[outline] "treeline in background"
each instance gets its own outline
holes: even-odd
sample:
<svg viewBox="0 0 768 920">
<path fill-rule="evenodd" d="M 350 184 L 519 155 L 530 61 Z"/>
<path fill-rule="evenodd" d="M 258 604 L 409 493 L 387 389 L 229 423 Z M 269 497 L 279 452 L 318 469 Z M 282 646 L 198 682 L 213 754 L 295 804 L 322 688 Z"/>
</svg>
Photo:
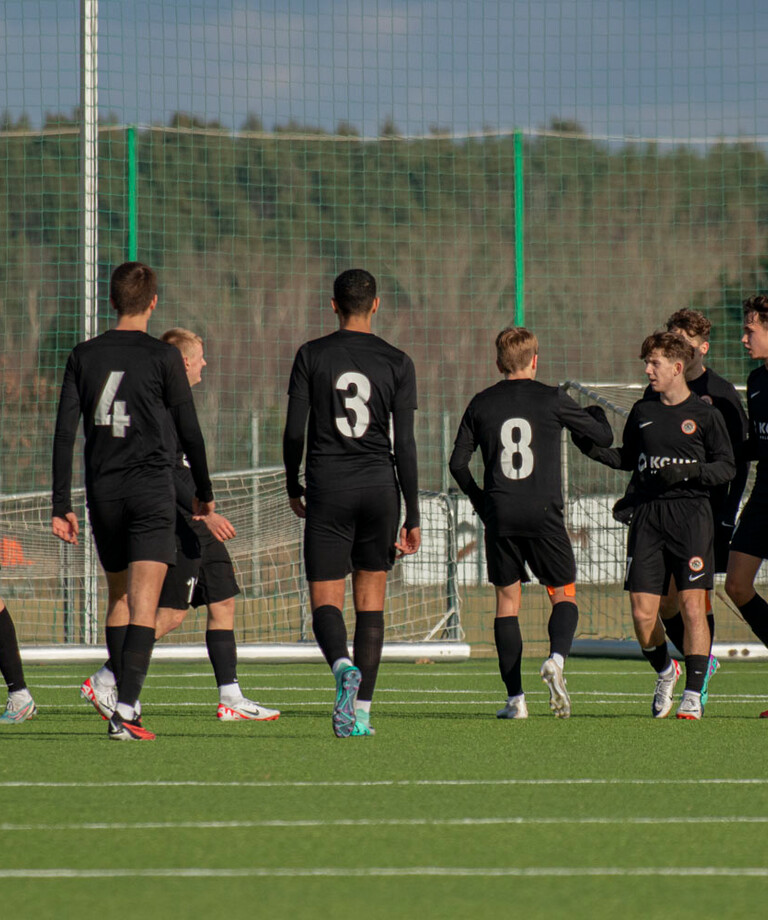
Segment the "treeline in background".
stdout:
<svg viewBox="0 0 768 920">
<path fill-rule="evenodd" d="M 539 380 L 632 383 L 643 381 L 639 343 L 677 308 L 691 306 L 704 310 L 714 323 L 710 365 L 735 382 L 743 382 L 752 366 L 739 343 L 742 299 L 767 286 L 768 164 L 764 150 L 750 143 L 689 146 L 642 142 L 600 142 L 583 135 L 577 124 L 555 123 L 546 131 L 526 135 L 516 163 L 514 136 L 401 138 L 390 123 L 375 140 L 361 138 L 345 125 L 334 136 L 292 125 L 267 133 L 254 118 L 236 135 L 180 114 L 168 125 L 136 130 L 136 227 L 130 227 L 129 132 L 124 125 L 102 124 L 99 142 L 99 331 L 111 324 L 107 287 L 111 270 L 128 256 L 128 237 L 135 232 L 138 258 L 158 269 L 161 301 L 150 330 L 156 335 L 176 324 L 203 335 L 209 367 L 195 395 L 215 471 L 279 464 L 281 431 L 291 361 L 300 343 L 336 328 L 329 298 L 334 275 L 349 267 L 365 267 L 377 276 L 382 303 L 375 330 L 414 357 L 420 389 L 418 431 L 423 488 L 445 486 L 445 453 L 467 401 L 476 391 L 498 380 L 492 341 L 499 330 L 519 316 L 541 339 Z M 0 274 L 2 493 L 48 488 L 51 443 L 58 389 L 67 353 L 82 337 L 80 143 L 75 118 L 50 116 L 42 131 L 31 130 L 24 120 L 0 122 Z M 516 300 L 516 243 L 525 252 L 524 299 Z M 524 176 L 524 216 L 515 210 L 515 169 Z"/>
</svg>

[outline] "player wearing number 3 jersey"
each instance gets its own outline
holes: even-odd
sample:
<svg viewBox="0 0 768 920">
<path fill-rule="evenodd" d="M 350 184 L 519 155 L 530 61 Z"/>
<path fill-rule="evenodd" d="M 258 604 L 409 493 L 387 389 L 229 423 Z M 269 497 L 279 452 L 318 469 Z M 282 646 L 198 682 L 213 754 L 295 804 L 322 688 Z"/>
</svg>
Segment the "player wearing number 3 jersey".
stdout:
<svg viewBox="0 0 768 920">
<path fill-rule="evenodd" d="M 315 636 L 336 678 L 337 693 L 332 726 L 337 737 L 371 734 L 369 712 L 383 644 L 383 612 L 387 574 L 397 556 L 417 552 L 420 541 L 416 450 L 413 429 L 417 399 L 414 366 L 408 355 L 371 333 L 371 322 L 379 306 L 374 277 L 365 271 L 356 269 L 343 272 L 335 281 L 332 305 L 340 324 L 338 332 L 304 344 L 297 353 L 290 378 L 288 411 L 283 445 L 287 489 L 292 511 L 305 520 L 304 553 Z M 356 618 L 353 665 L 349 655 L 343 614 L 345 576 L 351 572 Z M 306 495 L 299 478 L 307 419 Z M 397 540 L 401 490 L 405 504 L 405 520 Z M 391 420 L 395 443 L 389 437 Z"/>
<path fill-rule="evenodd" d="M 540 672 L 550 691 L 550 705 L 557 718 L 570 716 L 570 702 L 561 672 L 575 633 L 578 614 L 575 598 L 575 561 L 564 523 L 561 481 L 561 432 L 563 427 L 606 446 L 611 443 L 612 433 L 602 408 L 581 409 L 563 390 L 537 382 L 538 342 L 535 335 L 523 327 L 503 329 L 496 338 L 497 368 L 506 378 L 475 396 L 464 413 L 450 461 L 450 471 L 485 524 L 488 574 L 496 589 L 496 615 L 494 631 L 501 675 L 509 694 L 506 706 L 497 713 L 499 718 L 526 718 L 527 710 L 521 680 L 522 639 L 518 620 L 522 581 L 527 581 L 526 565 L 547 588 L 553 608 L 549 623 L 550 653 Z M 483 489 L 475 481 L 468 467 L 472 455 L 480 447 L 484 464 Z"/>
<path fill-rule="evenodd" d="M 175 561 L 175 496 L 172 471 L 174 459 L 165 431 L 169 409 L 191 468 L 196 490 L 195 511 L 202 515 L 212 513 L 214 505 L 203 440 L 181 354 L 177 348 L 149 336 L 145 330 L 158 301 L 155 271 L 139 262 L 127 262 L 114 270 L 110 284 L 110 301 L 118 315 L 117 327 L 74 347 L 67 362 L 57 416 L 53 456 L 53 533 L 67 542 L 77 543 L 79 525 L 71 503 L 72 455 L 79 417 L 83 416 L 86 495 L 95 544 L 109 584 L 107 629 L 126 630 L 121 644 L 117 707 L 109 724 L 109 737 L 118 740 L 150 740 L 155 736 L 141 726 L 135 708 L 149 664 L 155 633 L 155 618 L 161 587 L 169 564 Z"/>
</svg>

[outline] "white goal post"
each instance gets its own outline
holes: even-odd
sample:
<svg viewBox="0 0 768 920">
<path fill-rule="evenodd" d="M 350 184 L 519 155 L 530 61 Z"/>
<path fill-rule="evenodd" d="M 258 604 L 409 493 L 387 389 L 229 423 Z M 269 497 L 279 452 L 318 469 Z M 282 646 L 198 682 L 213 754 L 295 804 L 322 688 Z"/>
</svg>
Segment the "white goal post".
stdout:
<svg viewBox="0 0 768 920">
<path fill-rule="evenodd" d="M 213 475 L 217 506 L 234 524 L 238 536 L 227 543 L 242 592 L 237 599 L 236 632 L 240 660 L 273 661 L 323 660 L 314 642 L 302 558 L 302 522 L 291 512 L 286 495 L 282 467 L 232 471 Z M 90 589 L 88 545 L 68 546 L 52 536 L 50 525 L 50 492 L 37 492 L 0 496 L 0 592 L 11 606 L 25 661 L 103 658 L 103 622 L 106 600 L 103 579 L 96 598 Z M 422 545 L 417 555 L 400 560 L 390 575 L 385 613 L 386 637 L 383 660 L 466 659 L 470 653 L 461 625 L 457 577 L 455 508 L 451 497 L 442 493 L 420 492 Z M 204 637 L 206 610 L 191 610 L 182 626 L 156 645 L 157 658 L 184 660 L 206 657 Z M 79 520 L 85 520 L 82 489 L 73 495 Z"/>
</svg>

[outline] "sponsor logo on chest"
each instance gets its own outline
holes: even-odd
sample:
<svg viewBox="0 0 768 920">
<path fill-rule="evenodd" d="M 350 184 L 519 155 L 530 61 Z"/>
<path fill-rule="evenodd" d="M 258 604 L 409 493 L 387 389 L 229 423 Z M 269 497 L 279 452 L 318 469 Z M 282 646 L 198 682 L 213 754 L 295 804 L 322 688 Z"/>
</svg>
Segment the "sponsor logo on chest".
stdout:
<svg viewBox="0 0 768 920">
<path fill-rule="evenodd" d="M 654 471 L 666 466 L 674 464 L 689 464 L 697 462 L 690 458 L 683 459 L 666 456 L 650 455 L 641 452 L 638 458 L 637 468 L 638 472 L 642 472 L 646 470 Z"/>
</svg>

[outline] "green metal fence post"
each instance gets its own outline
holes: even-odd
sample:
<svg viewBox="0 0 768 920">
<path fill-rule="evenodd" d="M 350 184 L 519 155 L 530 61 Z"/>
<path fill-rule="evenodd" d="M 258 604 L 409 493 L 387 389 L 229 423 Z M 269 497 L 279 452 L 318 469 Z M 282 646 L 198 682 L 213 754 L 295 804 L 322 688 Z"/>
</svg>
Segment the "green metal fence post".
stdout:
<svg viewBox="0 0 768 920">
<path fill-rule="evenodd" d="M 127 144 L 127 167 L 128 227 L 128 246 L 127 257 L 128 261 L 136 261 L 138 248 L 138 233 L 137 229 L 138 209 L 138 200 L 137 196 L 138 190 L 137 147 L 137 131 L 135 126 L 129 126 L 127 130 L 126 140 Z"/>
<path fill-rule="evenodd" d="M 515 326 L 522 326 L 525 322 L 525 270 L 524 247 L 525 222 L 524 203 L 524 171 L 523 138 L 522 132 L 516 131 L 514 135 L 514 213 L 515 235 Z"/>
</svg>

